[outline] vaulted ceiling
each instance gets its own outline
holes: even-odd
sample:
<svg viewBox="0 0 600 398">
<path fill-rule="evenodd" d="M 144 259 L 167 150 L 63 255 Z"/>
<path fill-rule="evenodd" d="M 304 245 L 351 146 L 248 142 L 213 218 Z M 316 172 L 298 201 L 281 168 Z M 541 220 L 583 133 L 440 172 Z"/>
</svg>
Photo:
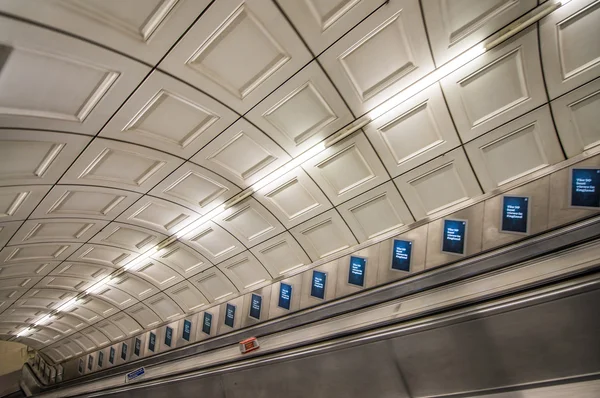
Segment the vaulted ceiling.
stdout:
<svg viewBox="0 0 600 398">
<path fill-rule="evenodd" d="M 9 339 L 31 326 L 26 342 L 40 349 L 69 337 L 88 350 L 154 326 L 261 285 L 297 269 L 495 189 L 511 181 L 579 154 L 599 142 L 600 1 L 573 0 L 522 32 L 441 77 L 409 90 L 499 29 L 539 6 L 537 0 L 244 0 L 0 0 L 0 338 Z M 39 322 L 56 309 L 66 310 L 49 322 Z M 338 142 L 334 133 L 357 130 Z M 231 200 L 241 193 L 251 195 L 241 201 Z"/>
</svg>

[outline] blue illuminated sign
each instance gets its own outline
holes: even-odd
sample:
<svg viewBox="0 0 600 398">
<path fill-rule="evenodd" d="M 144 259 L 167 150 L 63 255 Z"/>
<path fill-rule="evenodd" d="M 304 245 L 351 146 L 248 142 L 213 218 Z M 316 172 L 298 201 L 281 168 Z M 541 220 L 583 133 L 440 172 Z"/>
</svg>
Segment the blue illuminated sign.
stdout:
<svg viewBox="0 0 600 398">
<path fill-rule="evenodd" d="M 235 315 L 236 306 L 228 303 L 226 306 L 225 322 L 223 323 L 228 326 L 232 328 L 234 327 Z"/>
<path fill-rule="evenodd" d="M 251 297 L 250 307 L 249 314 L 250 317 L 255 319 L 260 320 L 261 311 L 262 303 L 262 296 L 256 294 L 252 294 Z"/>
<path fill-rule="evenodd" d="M 364 287 L 367 259 L 365 258 L 355 256 L 351 256 L 350 259 L 349 272 L 348 279 L 348 283 L 352 285 Z"/>
<path fill-rule="evenodd" d="M 149 333 L 148 346 L 148 350 L 152 352 L 155 352 L 156 346 L 156 334 L 152 332 Z"/>
<path fill-rule="evenodd" d="M 182 338 L 187 341 L 190 341 L 191 329 L 192 325 L 191 321 L 187 320 L 184 320 L 183 327 Z"/>
<path fill-rule="evenodd" d="M 410 267 L 412 251 L 412 242 L 404 240 L 394 240 L 393 244 L 392 263 L 391 268 L 395 270 L 402 271 L 410 272 Z"/>
<path fill-rule="evenodd" d="M 103 359 L 104 355 L 103 351 L 100 351 L 98 354 L 98 366 L 101 367 L 103 366 Z"/>
<path fill-rule="evenodd" d="M 126 360 L 127 356 L 127 351 L 128 347 L 126 343 L 122 343 L 121 354 L 121 358 L 122 360 Z"/>
<path fill-rule="evenodd" d="M 111 347 L 109 353 L 109 362 L 110 364 L 114 364 L 115 362 L 115 348 L 113 347 Z"/>
<path fill-rule="evenodd" d="M 325 298 L 325 294 L 326 282 L 327 275 L 325 272 L 317 271 L 313 271 L 312 277 L 311 290 L 311 296 L 316 298 L 323 299 Z"/>
<path fill-rule="evenodd" d="M 90 370 L 91 372 L 93 365 L 93 356 L 91 355 L 89 355 L 88 360 L 88 370 Z"/>
<path fill-rule="evenodd" d="M 574 207 L 580 207 L 597 209 L 600 208 L 600 169 L 594 168 L 575 168 L 571 170 L 571 185 L 570 189 L 571 193 L 570 204 Z"/>
<path fill-rule="evenodd" d="M 172 342 L 173 330 L 172 328 L 167 326 L 165 330 L 165 335 L 164 344 L 169 347 L 171 347 Z"/>
<path fill-rule="evenodd" d="M 529 205 L 529 197 L 507 196 L 503 196 L 501 231 L 505 232 L 526 234 L 528 231 Z"/>
<path fill-rule="evenodd" d="M 205 334 L 210 335 L 211 331 L 212 321 L 212 314 L 205 312 L 204 314 L 203 321 L 202 330 Z"/>
<path fill-rule="evenodd" d="M 136 356 L 140 356 L 141 344 L 141 339 L 137 338 L 135 340 L 134 349 L 134 353 Z"/>
<path fill-rule="evenodd" d="M 465 242 L 466 238 L 467 221 L 461 220 L 444 220 L 442 246 L 442 252 L 461 255 L 464 255 L 466 246 Z"/>
<path fill-rule="evenodd" d="M 280 283 L 279 297 L 278 304 L 279 307 L 288 310 L 290 309 L 292 293 L 292 285 L 287 284 L 283 283 Z"/>
</svg>

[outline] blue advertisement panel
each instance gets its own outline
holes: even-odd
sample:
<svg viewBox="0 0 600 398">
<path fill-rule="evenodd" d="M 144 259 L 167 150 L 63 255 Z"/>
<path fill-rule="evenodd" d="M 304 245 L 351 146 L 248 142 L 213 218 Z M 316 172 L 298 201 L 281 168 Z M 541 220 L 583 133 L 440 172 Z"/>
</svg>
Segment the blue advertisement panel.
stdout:
<svg viewBox="0 0 600 398">
<path fill-rule="evenodd" d="M 111 347 L 109 353 L 109 362 L 110 364 L 114 364 L 115 362 L 115 351 L 114 347 Z"/>
<path fill-rule="evenodd" d="M 280 285 L 278 304 L 279 307 L 288 310 L 290 309 L 292 293 L 292 285 L 286 284 L 282 282 Z"/>
<path fill-rule="evenodd" d="M 89 371 L 91 371 L 93 366 L 93 356 L 91 355 L 89 355 L 88 360 L 88 364 L 87 366 Z"/>
<path fill-rule="evenodd" d="M 527 197 L 509 196 L 504 196 L 503 199 L 502 210 L 501 231 L 506 232 L 517 233 L 528 234 L 529 198 Z"/>
<path fill-rule="evenodd" d="M 311 296 L 316 298 L 323 299 L 325 298 L 325 291 L 327 274 L 325 272 L 317 271 L 313 271 L 312 277 L 311 288 Z"/>
<path fill-rule="evenodd" d="M 122 360 L 126 360 L 127 358 L 127 353 L 128 347 L 126 343 L 122 343 L 121 352 L 121 358 Z"/>
<path fill-rule="evenodd" d="M 101 350 L 98 354 L 98 366 L 100 367 L 104 366 L 103 365 L 104 352 L 102 351 Z"/>
<path fill-rule="evenodd" d="M 172 344 L 173 330 L 171 327 L 167 326 L 165 330 L 165 335 L 164 344 L 169 347 L 171 347 Z"/>
<path fill-rule="evenodd" d="M 135 340 L 134 349 L 134 353 L 137 357 L 138 356 L 140 355 L 141 345 L 141 339 L 137 338 Z"/>
<path fill-rule="evenodd" d="M 190 338 L 192 325 L 191 321 L 187 320 L 184 320 L 183 327 L 182 338 L 187 341 L 190 341 Z"/>
<path fill-rule="evenodd" d="M 392 263 L 391 268 L 395 270 L 408 272 L 410 269 L 412 250 L 412 242 L 404 240 L 394 240 L 393 244 Z"/>
<path fill-rule="evenodd" d="M 226 306 L 226 311 L 224 324 L 232 328 L 234 327 L 235 316 L 236 306 L 228 303 Z"/>
<path fill-rule="evenodd" d="M 352 256 L 351 255 L 350 260 L 348 279 L 349 284 L 357 286 L 364 287 L 366 267 L 367 263 L 367 259 L 362 257 Z"/>
<path fill-rule="evenodd" d="M 465 255 L 465 246 L 467 222 L 463 220 L 444 220 L 442 244 L 442 251 L 448 253 L 461 255 Z"/>
<path fill-rule="evenodd" d="M 211 331 L 212 321 L 212 314 L 205 312 L 204 314 L 202 328 L 203 333 L 210 335 Z"/>
<path fill-rule="evenodd" d="M 262 296 L 256 294 L 252 294 L 251 297 L 249 316 L 257 320 L 260 320 L 261 311 L 262 303 Z"/>
<path fill-rule="evenodd" d="M 148 346 L 148 350 L 152 352 L 155 352 L 156 346 L 156 334 L 152 332 L 149 333 Z"/>
<path fill-rule="evenodd" d="M 571 206 L 576 207 L 594 208 L 595 209 L 600 208 L 600 169 L 592 168 L 574 168 L 571 172 Z"/>
<path fill-rule="evenodd" d="M 84 360 L 82 357 L 79 361 L 78 369 L 79 373 L 81 373 L 82 374 L 84 370 Z"/>
</svg>

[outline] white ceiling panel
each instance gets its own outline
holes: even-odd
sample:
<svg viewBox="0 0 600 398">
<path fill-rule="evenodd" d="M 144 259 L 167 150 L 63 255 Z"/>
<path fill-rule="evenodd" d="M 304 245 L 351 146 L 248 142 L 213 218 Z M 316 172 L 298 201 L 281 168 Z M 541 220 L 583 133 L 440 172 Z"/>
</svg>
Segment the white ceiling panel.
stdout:
<svg viewBox="0 0 600 398">
<path fill-rule="evenodd" d="M 183 315 L 183 310 L 179 306 L 168 294 L 164 293 L 160 293 L 150 298 L 145 300 L 144 302 L 155 314 L 159 316 L 162 321 L 167 321 L 175 319 L 179 316 Z"/>
<path fill-rule="evenodd" d="M 121 339 L 126 336 L 125 332 L 121 328 L 115 324 L 108 320 L 104 320 L 94 325 L 97 329 L 113 342 Z"/>
<path fill-rule="evenodd" d="M 64 260 L 82 245 L 81 244 L 75 243 L 39 243 L 37 244 L 31 244 L 7 247 L 6 247 L 0 251 L 0 263 L 1 265 L 23 262 L 40 262 L 58 260 Z"/>
<path fill-rule="evenodd" d="M 45 310 L 50 310 L 54 309 L 59 306 L 62 300 L 66 300 L 73 297 L 78 293 L 74 292 L 69 292 L 71 296 L 64 295 L 64 294 L 57 297 L 48 298 L 46 297 L 39 297 L 35 296 L 31 297 L 26 297 L 31 293 L 29 292 L 24 295 L 14 303 L 15 307 L 31 308 L 35 308 Z M 0 281 L 0 286 L 4 285 L 6 280 Z"/>
<path fill-rule="evenodd" d="M 268 239 L 284 231 L 284 227 L 281 224 L 269 211 L 253 198 L 251 197 L 234 206 L 229 208 L 214 218 L 215 221 L 233 235 L 247 247 L 251 247 Z"/>
<path fill-rule="evenodd" d="M 99 264 L 114 268 L 118 268 L 131 261 L 138 256 L 138 253 L 121 248 L 96 244 L 85 244 L 69 257 L 69 261 L 80 262 L 86 262 Z"/>
<path fill-rule="evenodd" d="M 367 192 L 344 203 L 338 207 L 340 213 L 350 227 L 354 234 L 361 243 L 367 240 L 372 239 L 384 233 L 408 224 L 412 223 L 414 220 L 404 201 L 391 181 L 386 183 Z"/>
<path fill-rule="evenodd" d="M 140 253 L 144 252 L 167 238 L 166 235 L 144 228 L 128 224 L 119 223 L 113 222 L 92 238 L 89 243 L 95 243 L 123 248 Z"/>
<path fill-rule="evenodd" d="M 6 221 L 23 220 L 27 218 L 42 199 L 51 187 L 50 185 L 43 185 L 41 186 L 18 186 L 0 187 L 0 221 L 4 222 Z"/>
<path fill-rule="evenodd" d="M 353 117 L 334 87 L 315 60 L 294 76 L 249 112 L 245 117 L 265 132 L 292 156 L 297 156 L 336 131 L 353 121 Z"/>
<path fill-rule="evenodd" d="M 75 184 L 107 186 L 145 193 L 184 162 L 183 160 L 162 152 L 131 144 L 96 138 L 87 148 L 63 177 L 59 183 L 64 184 Z"/>
<path fill-rule="evenodd" d="M 246 251 L 218 265 L 218 267 L 233 283 L 239 291 L 242 291 L 250 288 L 262 282 L 271 280 L 272 278 L 270 274 L 258 260 L 250 251 Z"/>
<path fill-rule="evenodd" d="M 11 240 L 10 245 L 37 243 L 58 242 L 86 242 L 109 223 L 106 221 L 87 219 L 73 219 L 58 219 L 36 220 L 26 221 Z"/>
<path fill-rule="evenodd" d="M 70 339 L 76 344 L 80 346 L 85 352 L 88 352 L 98 347 L 96 347 L 96 346 L 91 339 L 86 336 L 81 334 L 82 333 L 77 333 L 72 335 L 68 338 Z"/>
<path fill-rule="evenodd" d="M 165 200 L 149 196 L 144 196 L 128 209 L 115 220 L 137 225 L 168 235 L 176 232 L 197 219 L 201 216 L 197 213 L 184 207 Z"/>
<path fill-rule="evenodd" d="M 600 3 L 595 0 L 577 0 L 565 5 L 545 18 L 540 23 L 540 34 L 543 64 L 550 98 L 553 99 L 583 84 L 600 75 L 600 43 L 597 39 L 600 35 Z"/>
<path fill-rule="evenodd" d="M 151 309 L 143 303 L 139 303 L 127 309 L 126 313 L 134 319 L 143 327 L 141 328 L 147 329 L 157 325 L 161 322 L 161 318 Z"/>
<path fill-rule="evenodd" d="M 212 266 L 212 264 L 203 256 L 180 242 L 176 242 L 162 249 L 151 257 L 170 267 L 184 277 L 188 278 Z"/>
<path fill-rule="evenodd" d="M 88 310 L 98 314 L 103 317 L 107 317 L 117 312 L 119 310 L 113 304 L 109 302 L 102 298 L 96 297 L 91 297 L 87 296 L 83 301 L 78 301 L 77 308 L 87 309 Z"/>
<path fill-rule="evenodd" d="M 87 324 L 91 324 L 98 321 L 102 319 L 102 316 L 87 308 L 79 306 L 76 306 L 67 311 L 71 315 L 80 319 Z"/>
<path fill-rule="evenodd" d="M 436 64 L 440 66 L 487 37 L 520 16 L 537 6 L 537 0 L 493 0 L 489 1 L 471 0 L 448 1 L 444 0 L 427 0 L 422 2 L 424 16 L 431 45 Z"/>
<path fill-rule="evenodd" d="M 452 115 L 463 142 L 467 142 L 504 123 L 541 105 L 547 101 L 540 63 L 536 26 L 532 26 L 512 39 L 498 46 L 447 76 L 441 82 Z"/>
<path fill-rule="evenodd" d="M 48 355 L 53 361 L 57 363 L 60 362 L 65 359 L 61 352 L 54 347 L 48 347 L 43 350 L 44 354 Z M 36 338 L 37 333 L 32 335 L 31 334 L 30 338 Z"/>
<path fill-rule="evenodd" d="M 289 232 L 285 232 L 262 243 L 252 248 L 251 251 L 273 277 L 276 278 L 289 272 L 301 266 L 306 265 L 311 263 L 311 261 L 300 245 Z"/>
<path fill-rule="evenodd" d="M 318 216 L 295 227 L 290 231 L 308 254 L 313 261 L 323 258 L 357 244 L 357 242 L 352 233 L 336 210 L 332 209 Z"/>
<path fill-rule="evenodd" d="M 60 261 L 47 261 L 43 262 L 20 263 L 7 266 L 0 266 L 0 279 L 17 277 L 26 276 L 44 276 L 48 274 L 60 264 Z"/>
<path fill-rule="evenodd" d="M 380 8 L 339 40 L 320 56 L 319 60 L 348 103 L 355 115 L 362 115 L 433 70 L 434 66 L 422 19 L 418 0 L 389 0 L 385 6 Z"/>
<path fill-rule="evenodd" d="M 94 282 L 93 280 L 89 280 L 78 277 L 54 276 L 45 276 L 41 281 L 37 283 L 36 288 L 51 289 L 62 289 L 67 290 L 82 291 L 92 286 Z"/>
<path fill-rule="evenodd" d="M 460 141 L 446 105 L 440 86 L 436 83 L 427 89 L 392 109 L 366 126 L 364 130 L 380 156 L 389 173 L 395 177 L 446 152 L 455 148 L 460 145 Z"/>
<path fill-rule="evenodd" d="M 424 218 L 434 213 L 467 200 L 481 194 L 481 190 L 465 154 L 462 148 L 458 148 L 427 163 L 393 180 L 394 181 L 416 220 Z"/>
<path fill-rule="evenodd" d="M 176 302 L 185 313 L 189 313 L 197 310 L 204 305 L 208 304 L 208 300 L 191 282 L 186 280 L 165 290 L 165 293 Z"/>
<path fill-rule="evenodd" d="M 180 282 L 184 279 L 178 272 L 156 260 L 149 259 L 143 262 L 138 266 L 129 270 L 130 273 L 134 274 L 151 283 L 160 290 L 163 290 L 171 286 Z"/>
<path fill-rule="evenodd" d="M 289 156 L 269 137 L 245 120 L 240 119 L 194 156 L 191 161 L 203 166 L 227 178 L 239 186 L 245 188 L 251 185 L 290 160 Z"/>
<path fill-rule="evenodd" d="M 158 289 L 148 282 L 143 279 L 128 272 L 126 272 L 121 275 L 112 279 L 108 284 L 108 286 L 114 286 L 124 293 L 126 292 L 137 300 L 142 300 L 158 292 Z"/>
<path fill-rule="evenodd" d="M 67 313 L 62 313 L 62 312 L 55 315 L 51 318 L 53 322 L 59 322 L 67 325 L 74 330 L 82 328 L 89 325 L 80 318 Z M 52 325 L 48 322 L 48 326 Z"/>
<path fill-rule="evenodd" d="M 561 142 L 568 157 L 572 157 L 600 144 L 600 95 L 600 78 L 589 83 L 551 102 L 556 125 Z"/>
<path fill-rule="evenodd" d="M 209 8 L 161 63 L 160 67 L 202 89 L 240 113 L 244 113 L 311 60 L 310 54 L 290 25 L 272 2 L 257 0 L 233 0 L 225 2 L 216 2 Z"/>
<path fill-rule="evenodd" d="M 474 169 L 485 191 L 490 191 L 507 183 L 548 166 L 565 160 L 552 121 L 548 105 L 544 106 L 466 144 L 465 148 Z"/>
<path fill-rule="evenodd" d="M 219 175 L 211 171 L 187 161 L 179 168 L 157 185 L 154 189 L 150 191 L 151 195 L 172 201 L 203 214 L 218 206 L 241 191 L 237 186 Z"/>
<path fill-rule="evenodd" d="M 300 166 L 289 172 L 270 183 L 258 191 L 254 196 L 270 211 L 277 217 L 286 228 L 290 228 L 319 214 L 331 208 L 331 203 L 316 184 Z"/>
<path fill-rule="evenodd" d="M 51 268 L 51 275 L 82 278 L 89 280 L 98 280 L 110 274 L 115 269 L 102 265 L 65 261 L 55 268 Z"/>
<path fill-rule="evenodd" d="M 142 330 L 139 324 L 130 316 L 123 312 L 118 313 L 109 318 L 109 320 L 118 326 L 122 330 L 126 333 L 127 336 L 131 336 L 141 331 Z"/>
<path fill-rule="evenodd" d="M 126 291 L 115 287 L 106 285 L 101 289 L 97 292 L 93 293 L 92 296 L 97 297 L 121 309 L 126 308 L 138 302 L 134 296 L 137 293 L 130 290 Z"/>
<path fill-rule="evenodd" d="M 238 291 L 231 281 L 223 274 L 223 272 L 216 267 L 212 267 L 190 278 L 190 282 L 199 289 L 199 290 L 211 303 L 218 300 L 228 297 L 238 292 Z"/>
<path fill-rule="evenodd" d="M 7 222 L 0 223 L 0 247 L 4 247 L 8 242 L 16 231 L 19 230 L 23 222 L 19 221 L 13 221 Z M 31 242 L 26 242 L 29 243 Z"/>
<path fill-rule="evenodd" d="M 99 136 L 136 143 L 164 151 L 183 158 L 189 158 L 236 120 L 238 116 L 228 108 L 199 91 L 159 71 L 154 71 L 148 79 L 137 89 L 133 95 L 103 129 Z"/>
<path fill-rule="evenodd" d="M 55 183 L 84 148 L 86 144 L 90 141 L 89 137 L 73 134 L 20 130 L 0 130 L 0 185 L 43 184 L 50 184 Z M 0 124 L 2 120 L 2 93 L 0 95 Z M 0 73 L 0 93 L 2 92 L 2 79 Z"/>
<path fill-rule="evenodd" d="M 351 0 L 321 1 L 307 0 L 303 1 L 293 0 L 277 0 L 305 41 L 315 55 L 319 54 L 381 5 L 385 3 L 385 0 Z"/>
<path fill-rule="evenodd" d="M 374 150 L 363 133 L 359 133 L 328 148 L 310 159 L 302 165 L 328 197 L 335 206 L 343 202 L 389 180 L 389 176 Z"/>
<path fill-rule="evenodd" d="M 80 331 L 81 334 L 91 340 L 96 347 L 101 347 L 110 343 L 110 341 L 108 337 L 98 329 L 95 327 L 91 326 L 87 328 Z"/>
<path fill-rule="evenodd" d="M 143 0 L 109 1 L 101 0 L 83 1 L 73 0 L 40 2 L 27 0 L 18 2 L 0 1 L 0 10 L 45 24 L 104 45 L 153 65 L 159 61 L 162 56 L 176 41 L 185 30 L 206 7 L 211 2 L 207 0 L 181 1 L 175 0 Z"/>
<path fill-rule="evenodd" d="M 7 57 L 0 72 L 0 126 L 18 128 L 39 128 L 49 130 L 59 130 L 94 135 L 149 71 L 148 67 L 123 56 L 66 35 L 11 19 L 2 17 L 0 21 L 0 49 Z"/>
<path fill-rule="evenodd" d="M 39 299 L 50 300 L 54 302 L 61 302 L 69 300 L 76 296 L 76 292 L 58 289 L 30 289 L 22 298 L 22 302 L 19 303 L 20 306 L 29 307 L 35 307 L 33 299 Z M 29 303 L 24 302 L 28 299 Z"/>
<path fill-rule="evenodd" d="M 225 260 L 243 251 L 244 247 L 241 243 L 224 229 L 214 222 L 210 221 L 202 225 L 184 237 L 183 241 L 190 246 L 199 252 L 212 263 L 216 264 Z"/>
</svg>

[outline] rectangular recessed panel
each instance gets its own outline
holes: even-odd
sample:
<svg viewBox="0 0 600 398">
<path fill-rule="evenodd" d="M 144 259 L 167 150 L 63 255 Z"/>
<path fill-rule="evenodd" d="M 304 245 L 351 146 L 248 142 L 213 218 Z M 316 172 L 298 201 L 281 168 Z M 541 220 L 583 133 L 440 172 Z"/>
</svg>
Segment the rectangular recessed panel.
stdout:
<svg viewBox="0 0 600 398">
<path fill-rule="evenodd" d="M 231 295 L 238 292 L 228 279 L 218 270 L 208 270 L 196 276 L 191 280 L 207 298 L 212 302 Z"/>
<path fill-rule="evenodd" d="M 132 317 L 124 313 L 119 313 L 119 314 L 112 316 L 109 320 L 116 324 L 129 336 L 141 331 L 142 328 L 140 326 Z"/>
<path fill-rule="evenodd" d="M 313 196 L 308 189 L 306 189 L 298 179 L 295 178 L 264 195 L 270 200 L 291 220 L 300 216 L 316 207 L 320 204 Z"/>
<path fill-rule="evenodd" d="M 165 237 L 163 236 L 151 231 L 129 226 L 112 224 L 99 234 L 99 236 L 94 237 L 92 241 L 108 245 L 122 247 L 135 251 L 141 251 L 157 244 Z"/>
<path fill-rule="evenodd" d="M 107 337 L 106 335 L 96 328 L 95 327 L 91 327 L 81 331 L 81 334 L 85 336 L 91 340 L 97 347 L 100 347 L 110 343 L 110 341 Z"/>
<path fill-rule="evenodd" d="M 64 220 L 27 221 L 13 238 L 13 243 L 28 243 L 45 242 L 64 241 L 69 242 L 82 241 L 86 241 L 90 238 L 106 225 L 106 221 L 84 220 L 77 220 L 73 219 L 68 221 Z"/>
<path fill-rule="evenodd" d="M 269 151 L 247 134 L 242 131 L 207 159 L 224 168 L 242 180 L 246 180 L 254 174 L 276 160 L 276 157 L 272 155 Z"/>
<path fill-rule="evenodd" d="M 153 257 L 167 265 L 183 276 L 188 277 L 201 271 L 212 264 L 206 262 L 208 261 L 194 251 L 179 243 L 178 243 L 161 250 L 161 251 Z"/>
<path fill-rule="evenodd" d="M 110 284 L 140 300 L 148 296 L 154 292 L 156 292 L 156 288 L 141 279 L 129 274 L 125 274 L 125 275 L 110 281 Z"/>
<path fill-rule="evenodd" d="M 371 169 L 358 149 L 355 145 L 352 145 L 335 154 L 316 165 L 324 179 L 338 196 L 376 177 Z"/>
<path fill-rule="evenodd" d="M 468 195 L 462 183 L 459 175 L 454 163 L 450 162 L 408 182 L 414 190 L 427 214 L 430 214 L 456 203 L 467 199 Z"/>
<path fill-rule="evenodd" d="M 115 288 L 106 286 L 96 294 L 98 297 L 111 303 L 118 307 L 123 308 L 133 304 L 135 300 L 133 296 L 126 292 Z M 135 294 L 135 291 L 130 293 Z"/>
<path fill-rule="evenodd" d="M 0 258 L 4 263 L 41 261 L 58 260 L 63 259 L 71 253 L 78 245 L 65 243 L 63 244 L 38 244 L 10 247 L 5 247 L 0 254 Z"/>
<path fill-rule="evenodd" d="M 221 184 L 209 178 L 194 172 L 190 171 L 169 187 L 164 192 L 165 194 L 174 196 L 197 206 L 203 207 L 207 205 L 215 199 L 227 192 L 229 189 Z"/>
<path fill-rule="evenodd" d="M 154 199 L 135 209 L 128 210 L 125 214 L 128 216 L 123 215 L 119 219 L 127 222 L 140 224 L 149 228 L 163 232 L 167 232 L 176 228 L 184 222 L 190 222 L 194 217 L 191 212 L 177 205 L 166 202 L 161 202 L 157 199 Z"/>
<path fill-rule="evenodd" d="M 344 240 L 331 219 L 327 219 L 317 224 L 301 231 L 300 232 L 314 248 L 315 252 L 319 254 L 320 257 L 324 257 L 328 255 L 348 247 L 349 246 Z"/>
<path fill-rule="evenodd" d="M 16 190 L 13 188 L 4 188 L 0 190 L 0 221 L 7 221 L 16 218 L 16 214 L 20 214 L 19 209 L 23 208 L 24 203 L 30 195 L 30 191 L 25 188 L 21 188 Z M 26 214 L 21 218 L 26 218 Z"/>
<path fill-rule="evenodd" d="M 305 259 L 299 257 L 296 252 L 291 246 L 288 240 L 294 238 L 289 237 L 286 239 L 275 239 L 269 242 L 268 246 L 259 248 L 255 253 L 259 256 L 262 263 L 268 268 L 272 275 L 277 276 L 292 270 L 307 263 Z"/>
<path fill-rule="evenodd" d="M 227 228 L 235 230 L 242 238 L 249 242 L 253 241 L 275 229 L 275 227 L 262 215 L 252 206 L 248 204 L 222 220 L 222 225 Z M 256 202 L 254 206 L 260 206 Z"/>
<path fill-rule="evenodd" d="M 23 276 L 43 276 L 49 273 L 55 267 L 60 263 L 56 262 L 36 262 L 34 263 L 25 263 L 16 265 L 6 266 L 0 267 L 0 278 L 13 278 Z"/>
<path fill-rule="evenodd" d="M 79 333 L 71 337 L 72 341 L 73 341 L 77 344 L 85 351 L 90 351 L 97 347 L 96 346 L 91 339 Z"/>
<path fill-rule="evenodd" d="M 72 315 L 84 321 L 89 324 L 96 322 L 101 319 L 100 315 L 91 310 L 81 306 L 77 306 L 68 311 Z"/>
<path fill-rule="evenodd" d="M 219 267 L 223 272 L 236 286 L 240 290 L 246 289 L 257 284 L 271 279 L 272 278 L 256 258 L 248 252 L 239 255 L 219 265 Z"/>
<path fill-rule="evenodd" d="M 108 321 L 103 321 L 96 324 L 95 326 L 105 335 L 112 341 L 115 341 L 126 336 L 123 331 L 119 327 L 112 323 Z"/>
<path fill-rule="evenodd" d="M 158 288 L 162 290 L 177 283 L 183 279 L 180 275 L 169 267 L 157 261 L 148 261 L 143 263 L 135 272 L 144 279 L 154 284 Z"/>
<path fill-rule="evenodd" d="M 117 190 L 97 187 L 55 187 L 40 206 L 42 208 L 35 211 L 34 216 L 39 217 L 79 217 L 102 218 L 113 218 L 130 205 L 137 199 L 138 195 L 133 193 L 121 193 Z"/>
<path fill-rule="evenodd" d="M 348 209 L 361 227 L 365 236 L 371 238 L 395 228 L 403 225 L 403 223 L 386 194 L 384 193 L 361 203 L 356 204 Z"/>
<path fill-rule="evenodd" d="M 78 277 L 88 279 L 99 279 L 107 275 L 113 271 L 113 269 L 98 265 L 82 263 L 64 262 L 58 267 L 52 271 L 52 275 L 68 276 L 73 277 Z"/>
<path fill-rule="evenodd" d="M 113 268 L 118 267 L 130 261 L 137 256 L 136 254 L 127 250 L 107 246 L 97 245 L 85 245 L 71 256 L 70 260 L 77 261 L 97 263 L 108 266 Z"/>
<path fill-rule="evenodd" d="M 149 328 L 160 323 L 161 320 L 154 311 L 153 311 L 147 306 L 141 303 L 129 308 L 126 312 L 138 322 L 144 329 Z"/>
<path fill-rule="evenodd" d="M 180 307 L 167 294 L 161 293 L 145 301 L 145 304 L 150 308 L 164 321 L 172 319 L 180 315 L 183 313 Z"/>
<path fill-rule="evenodd" d="M 3 140 L 0 146 L 0 157 L 3 166 L 0 172 L 0 180 L 7 184 L 11 181 L 17 181 L 27 179 L 38 180 L 39 184 L 49 168 L 59 155 L 66 145 L 61 142 L 27 141 Z M 1 84 L 2 75 L 0 73 L 0 88 Z"/>
<path fill-rule="evenodd" d="M 198 309 L 209 302 L 207 300 L 203 294 L 188 281 L 185 281 L 166 290 L 166 293 L 187 313 Z"/>
<path fill-rule="evenodd" d="M 207 227 L 201 227 L 198 231 L 193 233 L 189 239 L 192 245 L 214 262 L 223 261 L 221 260 L 235 254 L 242 250 L 239 243 L 224 230 L 221 228 L 211 224 Z"/>
<path fill-rule="evenodd" d="M 39 282 L 38 286 L 44 288 L 51 288 L 82 291 L 89 287 L 93 284 L 93 281 L 86 280 L 81 278 L 74 277 L 56 276 L 48 276 L 43 279 Z"/>
<path fill-rule="evenodd" d="M 101 297 L 97 299 L 92 298 L 88 298 L 79 305 L 82 307 L 91 310 L 99 314 L 104 317 L 108 316 L 116 312 L 118 310 L 112 304 L 104 300 Z"/>
</svg>

